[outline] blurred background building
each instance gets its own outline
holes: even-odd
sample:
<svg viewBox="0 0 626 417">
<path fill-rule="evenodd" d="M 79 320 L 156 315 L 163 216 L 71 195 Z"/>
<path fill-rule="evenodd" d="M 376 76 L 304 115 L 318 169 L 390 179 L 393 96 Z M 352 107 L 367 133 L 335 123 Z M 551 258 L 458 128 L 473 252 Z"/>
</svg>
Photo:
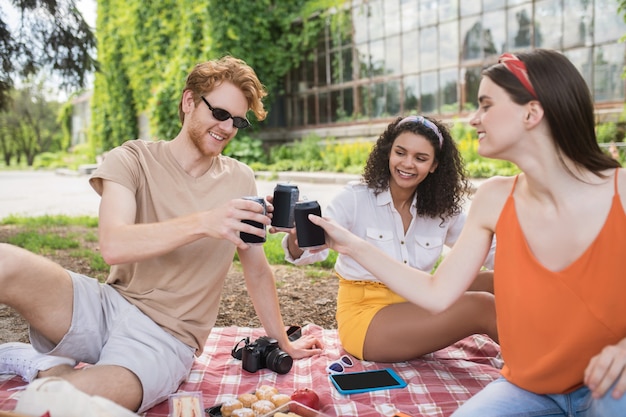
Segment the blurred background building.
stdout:
<svg viewBox="0 0 626 417">
<path fill-rule="evenodd" d="M 322 137 L 357 138 L 377 136 L 395 116 L 413 113 L 429 114 L 442 119 L 467 119 L 476 107 L 478 85 L 482 67 L 495 63 L 501 53 L 548 47 L 561 51 L 576 65 L 589 85 L 596 103 L 599 121 L 615 119 L 623 112 L 625 47 L 620 39 L 626 32 L 626 23 L 617 11 L 617 2 L 612 0 L 348 0 L 343 8 L 335 10 L 315 48 L 284 80 L 284 90 L 274 107 L 260 135 L 263 140 L 286 141 L 315 133 Z"/>
</svg>

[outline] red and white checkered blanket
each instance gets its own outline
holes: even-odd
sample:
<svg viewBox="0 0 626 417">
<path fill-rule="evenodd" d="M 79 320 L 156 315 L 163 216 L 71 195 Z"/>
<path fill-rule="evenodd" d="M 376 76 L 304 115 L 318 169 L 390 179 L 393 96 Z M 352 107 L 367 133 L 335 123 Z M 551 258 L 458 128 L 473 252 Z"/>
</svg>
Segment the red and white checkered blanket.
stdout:
<svg viewBox="0 0 626 417">
<path fill-rule="evenodd" d="M 498 345 L 486 336 L 476 335 L 467 338 L 449 347 L 415 360 L 393 364 L 364 361 L 356 361 L 350 372 L 392 367 L 408 384 L 405 388 L 375 391 L 347 396 L 339 394 L 331 383 L 325 370 L 327 365 L 345 353 L 340 344 L 336 330 L 324 329 L 315 325 L 308 325 L 302 328 L 302 334 L 313 334 L 325 344 L 324 354 L 314 357 L 295 361 L 289 374 L 280 375 L 266 369 L 253 373 L 242 370 L 241 361 L 231 358 L 231 349 L 243 338 L 248 337 L 252 340 L 264 335 L 263 329 L 236 327 L 214 328 L 208 340 L 203 353 L 195 362 L 187 381 L 180 387 L 179 391 L 202 391 L 205 408 L 211 407 L 242 393 L 252 392 L 262 384 L 275 386 L 281 393 L 290 394 L 298 388 L 313 388 L 320 398 L 321 411 L 331 416 L 391 416 L 400 410 L 414 417 L 423 416 L 449 416 L 460 405 L 490 382 L 499 376 L 499 369 L 502 365 Z M 19 392 L 10 389 L 24 385 L 20 378 L 14 377 L 7 380 L 0 380 L 0 410 L 14 410 Z M 168 404 L 166 400 L 145 413 L 145 417 L 167 417 L 169 413 Z"/>
</svg>

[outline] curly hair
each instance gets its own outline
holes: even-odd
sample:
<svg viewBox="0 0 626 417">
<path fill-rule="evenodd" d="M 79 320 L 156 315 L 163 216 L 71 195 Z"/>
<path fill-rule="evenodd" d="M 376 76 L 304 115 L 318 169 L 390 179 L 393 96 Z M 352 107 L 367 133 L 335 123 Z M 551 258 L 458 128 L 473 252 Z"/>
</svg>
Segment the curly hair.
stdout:
<svg viewBox="0 0 626 417">
<path fill-rule="evenodd" d="M 420 122 L 405 122 L 398 126 L 403 118 L 399 117 L 387 127 L 377 140 L 369 156 L 364 171 L 363 180 L 377 195 L 388 188 L 391 175 L 389 164 L 390 153 L 395 139 L 403 132 L 408 131 L 426 137 L 435 150 L 435 160 L 438 164 L 436 170 L 428 175 L 418 186 L 415 191 L 418 195 L 417 202 L 417 214 L 434 218 L 438 216 L 443 221 L 448 217 L 459 214 L 462 210 L 464 195 L 469 191 L 470 185 L 462 158 L 446 126 L 430 117 L 423 117 L 435 124 L 441 132 L 443 139 L 441 148 L 439 138 L 433 130 Z"/>
<path fill-rule="evenodd" d="M 190 90 L 193 94 L 196 105 L 200 102 L 201 96 L 211 91 L 223 82 L 228 81 L 232 83 L 242 91 L 247 100 L 249 109 L 252 110 L 258 120 L 260 121 L 265 119 L 267 112 L 264 108 L 262 100 L 268 93 L 258 78 L 254 70 L 242 60 L 231 56 L 225 56 L 217 60 L 213 60 L 198 64 L 193 69 L 188 76 L 183 91 Z M 179 116 L 181 123 L 184 122 L 184 118 L 185 114 L 182 110 L 182 96 L 179 105 Z"/>
</svg>

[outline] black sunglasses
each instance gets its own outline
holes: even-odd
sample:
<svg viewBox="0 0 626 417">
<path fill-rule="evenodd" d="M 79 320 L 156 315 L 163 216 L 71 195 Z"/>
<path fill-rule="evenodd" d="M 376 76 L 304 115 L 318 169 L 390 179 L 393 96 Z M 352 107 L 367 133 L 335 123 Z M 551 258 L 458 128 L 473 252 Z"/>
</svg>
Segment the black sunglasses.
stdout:
<svg viewBox="0 0 626 417">
<path fill-rule="evenodd" d="M 233 124 L 236 128 L 240 129 L 244 129 L 250 126 L 250 122 L 245 118 L 240 117 L 236 116 L 232 116 L 228 111 L 220 108 L 216 108 L 212 107 L 206 99 L 202 95 L 201 98 L 211 111 L 214 118 L 220 121 L 224 121 L 230 118 L 233 119 Z"/>
</svg>

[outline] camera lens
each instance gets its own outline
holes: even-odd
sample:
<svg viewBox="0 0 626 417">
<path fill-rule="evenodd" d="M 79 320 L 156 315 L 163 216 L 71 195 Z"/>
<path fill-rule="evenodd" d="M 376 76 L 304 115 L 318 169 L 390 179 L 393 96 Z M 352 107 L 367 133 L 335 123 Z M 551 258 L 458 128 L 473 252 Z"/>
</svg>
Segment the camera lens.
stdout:
<svg viewBox="0 0 626 417">
<path fill-rule="evenodd" d="M 285 352 L 277 348 L 268 353 L 266 360 L 266 367 L 271 370 L 280 374 L 285 374 L 289 372 L 292 366 L 293 362 L 292 357 Z"/>
</svg>

